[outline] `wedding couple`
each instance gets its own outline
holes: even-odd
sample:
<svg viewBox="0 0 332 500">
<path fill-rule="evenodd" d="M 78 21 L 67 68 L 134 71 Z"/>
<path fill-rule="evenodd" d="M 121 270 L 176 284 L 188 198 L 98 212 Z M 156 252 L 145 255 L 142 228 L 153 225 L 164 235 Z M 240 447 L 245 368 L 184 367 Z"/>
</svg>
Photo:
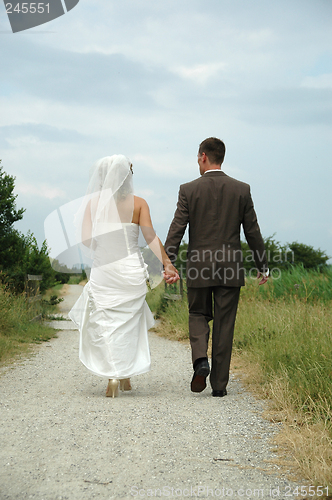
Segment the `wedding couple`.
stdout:
<svg viewBox="0 0 332 500">
<path fill-rule="evenodd" d="M 82 243 L 93 259 L 90 279 L 69 315 L 80 329 L 79 358 L 92 373 L 109 379 L 105 396 L 116 397 L 120 390 L 131 390 L 130 378 L 150 370 L 150 356 L 147 332 L 155 321 L 145 300 L 147 271 L 138 244 L 139 227 L 147 243 L 164 267 L 164 278 L 167 283 L 175 283 L 180 277 L 174 265 L 184 232 L 189 224 L 189 241 L 187 259 L 187 289 L 189 312 L 189 334 L 192 351 L 193 373 L 190 390 L 201 393 L 206 387 L 206 379 L 209 373 L 213 396 L 221 397 L 226 395 L 235 321 L 240 291 L 244 283 L 240 237 L 241 225 L 254 258 L 262 284 L 268 280 L 268 267 L 264 245 L 254 209 L 249 186 L 226 175 L 221 169 L 225 154 L 225 144 L 217 138 L 208 138 L 200 144 L 198 154 L 200 178 L 180 186 L 177 208 L 164 247 L 153 230 L 148 204 L 145 200 L 134 195 L 132 178 L 133 170 L 130 161 L 121 154 L 99 160 L 93 168 L 86 197 L 77 216 L 77 224 L 80 230 Z M 211 373 L 207 355 L 207 349 L 210 330 L 208 322 L 213 319 Z"/>
</svg>

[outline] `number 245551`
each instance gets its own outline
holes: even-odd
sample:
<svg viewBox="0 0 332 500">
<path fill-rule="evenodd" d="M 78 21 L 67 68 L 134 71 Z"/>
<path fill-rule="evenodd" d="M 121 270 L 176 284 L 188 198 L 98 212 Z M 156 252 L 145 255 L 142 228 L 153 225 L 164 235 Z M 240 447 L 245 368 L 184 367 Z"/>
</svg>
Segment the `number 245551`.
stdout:
<svg viewBox="0 0 332 500">
<path fill-rule="evenodd" d="M 17 3 L 15 7 L 14 8 L 12 3 L 7 3 L 6 6 L 6 12 L 9 13 L 20 13 L 20 12 L 24 14 L 27 13 L 44 13 L 45 11 L 48 13 L 50 12 L 49 7 L 50 4 L 40 3 Z"/>
</svg>

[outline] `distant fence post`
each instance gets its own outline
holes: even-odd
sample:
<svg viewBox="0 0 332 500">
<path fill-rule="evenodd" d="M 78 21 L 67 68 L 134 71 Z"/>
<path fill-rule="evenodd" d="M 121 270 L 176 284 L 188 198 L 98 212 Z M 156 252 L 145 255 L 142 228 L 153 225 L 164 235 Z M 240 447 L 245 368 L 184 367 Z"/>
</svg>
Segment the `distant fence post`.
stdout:
<svg viewBox="0 0 332 500">
<path fill-rule="evenodd" d="M 28 300 L 30 302 L 37 300 L 41 298 L 41 294 L 39 293 L 40 287 L 40 282 L 42 281 L 43 275 L 32 275 L 28 274 L 26 275 L 25 284 L 25 293 Z"/>
<path fill-rule="evenodd" d="M 180 290 L 180 294 L 183 299 L 183 280 L 181 276 L 180 277 L 180 284 L 179 282 Z"/>
</svg>

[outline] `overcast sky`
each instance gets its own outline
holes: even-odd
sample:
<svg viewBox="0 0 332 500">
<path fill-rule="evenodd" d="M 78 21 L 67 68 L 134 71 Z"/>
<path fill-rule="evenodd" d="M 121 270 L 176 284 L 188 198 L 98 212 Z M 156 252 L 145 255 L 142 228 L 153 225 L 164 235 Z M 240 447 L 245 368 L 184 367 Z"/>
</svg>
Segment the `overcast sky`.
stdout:
<svg viewBox="0 0 332 500">
<path fill-rule="evenodd" d="M 24 32 L 12 34 L 3 3 L 0 3 L 0 158 L 5 171 L 16 176 L 17 205 L 27 209 L 23 219 L 16 227 L 23 232 L 32 231 L 40 243 L 44 240 L 44 220 L 54 209 L 84 194 L 87 185 L 89 168 L 99 157 L 123 153 L 133 161 L 135 192 L 148 200 L 157 234 L 164 240 L 175 209 L 179 185 L 198 177 L 197 150 L 200 142 L 211 135 L 221 138 L 226 143 L 225 173 L 250 184 L 263 237 L 274 235 L 282 243 L 296 241 L 320 248 L 332 256 L 331 182 L 332 74 L 332 0 L 149 0 L 80 0 L 79 4 L 67 14 L 49 23 Z"/>
</svg>

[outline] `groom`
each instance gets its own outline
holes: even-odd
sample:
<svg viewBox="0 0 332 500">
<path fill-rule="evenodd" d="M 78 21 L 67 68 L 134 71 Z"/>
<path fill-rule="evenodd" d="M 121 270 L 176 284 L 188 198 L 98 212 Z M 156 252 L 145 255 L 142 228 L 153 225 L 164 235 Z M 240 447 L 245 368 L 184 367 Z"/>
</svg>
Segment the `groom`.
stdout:
<svg viewBox="0 0 332 500">
<path fill-rule="evenodd" d="M 177 208 L 167 236 L 165 249 L 171 261 L 175 262 L 181 241 L 187 226 L 189 223 L 189 242 L 187 256 L 187 291 L 189 311 L 189 332 L 194 372 L 190 387 L 193 392 L 202 392 L 206 386 L 206 378 L 209 374 L 213 397 L 221 397 L 227 394 L 226 388 L 229 378 L 229 370 L 232 347 L 234 326 L 241 286 L 245 285 L 240 238 L 240 230 L 242 226 L 258 270 L 262 278 L 260 285 L 268 280 L 268 265 L 264 245 L 253 204 L 249 185 L 227 176 L 221 169 L 225 154 L 225 145 L 219 138 L 208 138 L 199 145 L 198 161 L 201 177 L 193 181 L 180 186 Z M 208 323 L 214 318 L 212 336 L 212 355 L 211 374 L 207 356 L 207 352 L 210 329 Z"/>
</svg>

